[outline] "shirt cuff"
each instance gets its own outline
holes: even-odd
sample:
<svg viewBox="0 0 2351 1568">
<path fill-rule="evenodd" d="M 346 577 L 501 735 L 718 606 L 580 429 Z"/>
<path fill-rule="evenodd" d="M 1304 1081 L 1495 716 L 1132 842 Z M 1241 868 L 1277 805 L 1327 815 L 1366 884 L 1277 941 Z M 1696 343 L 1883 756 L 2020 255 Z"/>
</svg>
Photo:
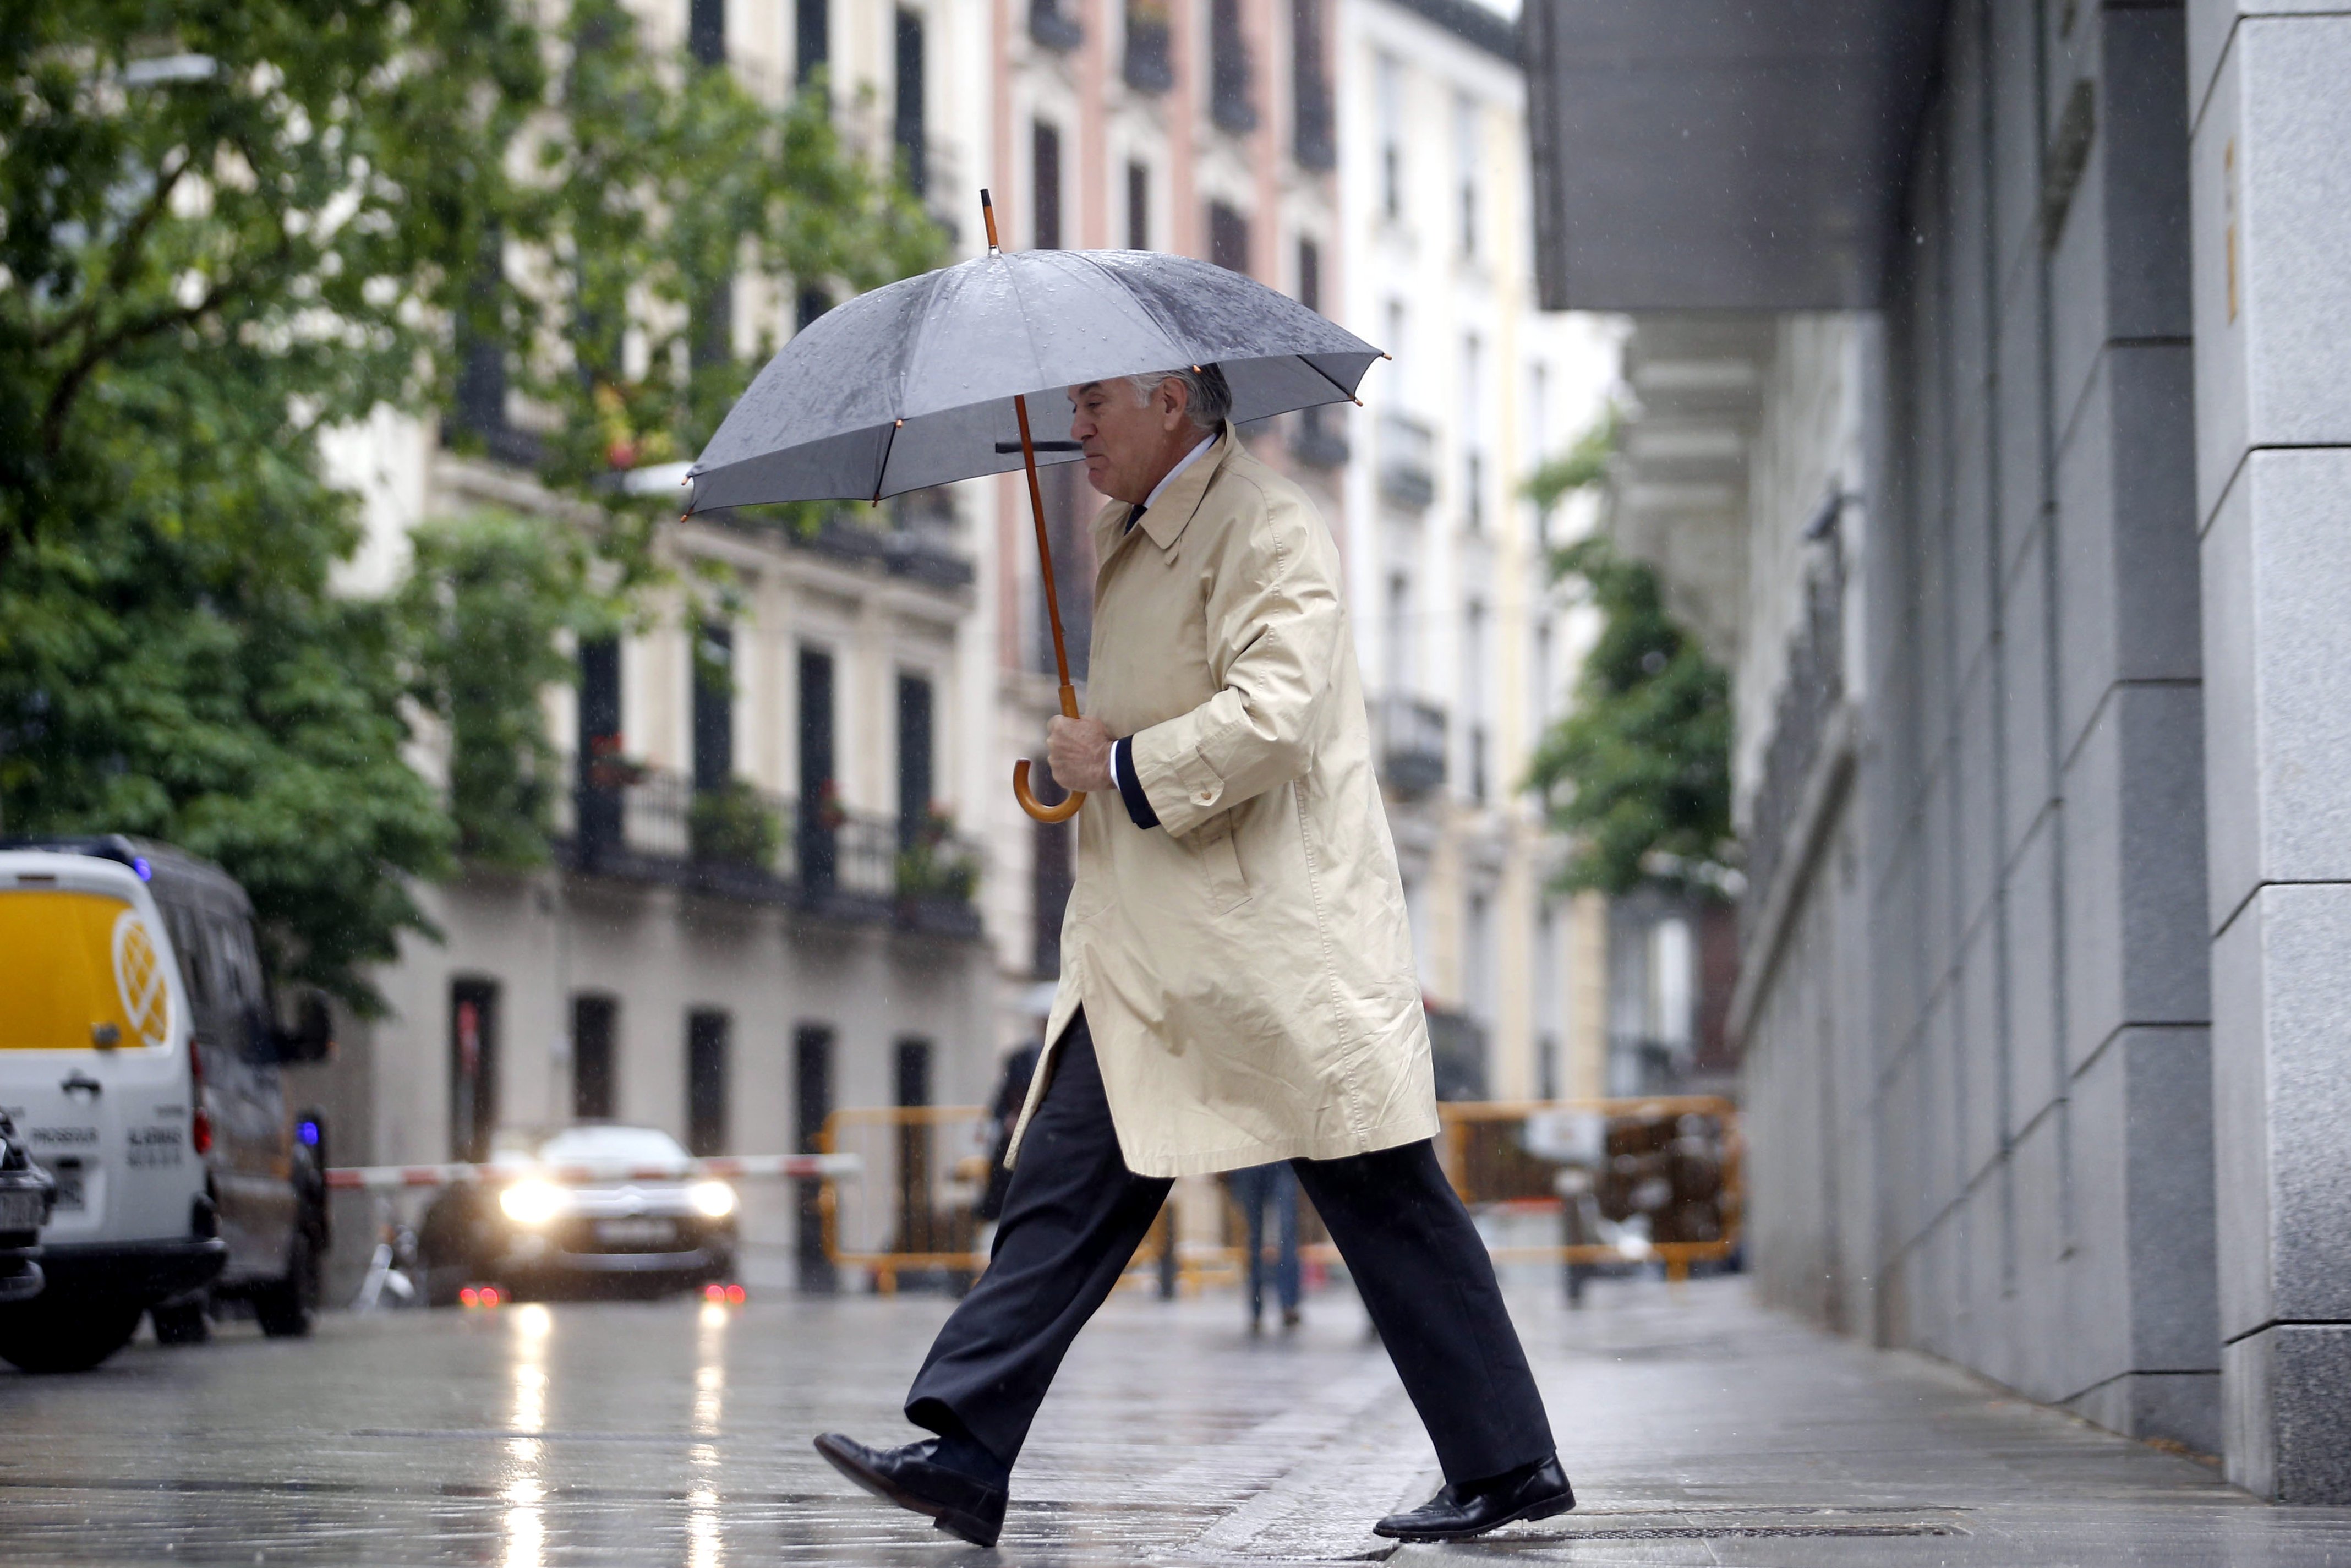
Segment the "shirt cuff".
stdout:
<svg viewBox="0 0 2351 1568">
<path fill-rule="evenodd" d="M 1132 758 L 1133 737 L 1118 739 L 1113 746 L 1111 761 L 1112 776 L 1133 822 L 1141 830 L 1160 827 L 1159 819 L 1137 779 Z"/>
</svg>

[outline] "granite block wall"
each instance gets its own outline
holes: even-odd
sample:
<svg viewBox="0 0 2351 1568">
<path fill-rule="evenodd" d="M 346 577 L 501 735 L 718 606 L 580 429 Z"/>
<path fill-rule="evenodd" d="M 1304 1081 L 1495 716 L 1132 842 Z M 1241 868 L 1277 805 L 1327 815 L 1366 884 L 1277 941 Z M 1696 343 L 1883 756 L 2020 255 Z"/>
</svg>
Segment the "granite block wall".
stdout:
<svg viewBox="0 0 2351 1568">
<path fill-rule="evenodd" d="M 2212 1061 L 2207 954 L 2203 665 L 2212 643 L 2199 586 L 2196 367 L 2189 279 L 2188 18 L 2179 6 L 1954 0 L 1935 101 L 1921 125 L 1886 309 L 1887 461 L 1872 480 L 1861 756 L 1845 810 L 1859 872 L 1847 944 L 1859 948 L 1869 1048 L 1840 1070 L 1836 1032 L 1796 1006 L 1759 1006 L 1750 1042 L 1757 1141 L 1840 1124 L 1818 1105 L 1855 1104 L 1876 1197 L 1865 1231 L 1825 1193 L 1833 1157 L 1758 1179 L 1775 1228 L 1807 1274 L 1764 1275 L 1772 1294 L 1819 1316 L 1841 1289 L 1808 1278 L 1814 1268 L 1868 1275 L 1879 1337 L 1931 1351 L 2118 1429 L 2216 1451 L 2223 1445 L 2211 1105 L 2199 1092 Z M 1792 998 L 1825 994 L 1801 965 L 1830 963 L 1834 943 L 1783 956 L 1769 984 Z"/>
<path fill-rule="evenodd" d="M 2194 0 L 2188 15 L 2197 502 L 2209 737 L 2205 761 L 2214 1141 L 2224 1428 L 2230 1477 L 2260 1494 L 2293 1500 L 2351 1500 L 2351 20 L 2335 6 Z"/>
</svg>

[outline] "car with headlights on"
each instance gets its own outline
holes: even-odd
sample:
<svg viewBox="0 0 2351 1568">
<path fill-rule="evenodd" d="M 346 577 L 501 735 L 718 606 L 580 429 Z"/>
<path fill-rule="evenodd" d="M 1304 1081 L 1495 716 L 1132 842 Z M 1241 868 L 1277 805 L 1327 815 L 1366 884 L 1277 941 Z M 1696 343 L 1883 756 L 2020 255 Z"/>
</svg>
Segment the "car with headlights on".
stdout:
<svg viewBox="0 0 2351 1568">
<path fill-rule="evenodd" d="M 672 1135 L 657 1129 L 608 1123 L 585 1123 L 549 1132 L 503 1132 L 495 1140 L 485 1179 L 448 1187 L 429 1207 L 418 1233 L 428 1301 L 454 1305 L 470 1286 L 496 1285 L 516 1299 L 561 1295 L 654 1295 L 732 1279 L 737 1248 L 737 1192 L 725 1181 L 698 1176 L 691 1155 Z"/>
</svg>

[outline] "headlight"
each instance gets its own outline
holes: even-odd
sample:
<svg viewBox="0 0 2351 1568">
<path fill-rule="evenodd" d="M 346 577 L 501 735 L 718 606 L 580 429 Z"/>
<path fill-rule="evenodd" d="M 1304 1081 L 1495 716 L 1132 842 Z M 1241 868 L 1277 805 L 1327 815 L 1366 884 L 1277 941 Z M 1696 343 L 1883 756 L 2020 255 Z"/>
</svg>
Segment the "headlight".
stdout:
<svg viewBox="0 0 2351 1568">
<path fill-rule="evenodd" d="M 561 1189 L 545 1181 L 526 1180 L 507 1187 L 500 1195 L 500 1207 L 510 1219 L 526 1226 L 536 1226 L 547 1223 L 567 1206 L 566 1196 Z"/>
<path fill-rule="evenodd" d="M 688 1190 L 688 1199 L 695 1210 L 707 1218 L 725 1218 L 735 1211 L 737 1202 L 736 1190 L 725 1181 L 709 1180 L 694 1184 Z"/>
</svg>

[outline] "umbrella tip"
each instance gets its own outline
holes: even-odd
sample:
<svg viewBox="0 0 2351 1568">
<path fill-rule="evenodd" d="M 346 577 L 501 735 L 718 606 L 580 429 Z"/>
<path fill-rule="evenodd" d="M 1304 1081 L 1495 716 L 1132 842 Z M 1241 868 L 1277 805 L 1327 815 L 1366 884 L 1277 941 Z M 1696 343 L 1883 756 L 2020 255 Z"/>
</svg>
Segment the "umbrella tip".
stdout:
<svg viewBox="0 0 2351 1568">
<path fill-rule="evenodd" d="M 987 237 L 989 255 L 1000 254 L 999 243 L 991 194 L 988 188 L 982 186 L 979 194 Z"/>
</svg>

